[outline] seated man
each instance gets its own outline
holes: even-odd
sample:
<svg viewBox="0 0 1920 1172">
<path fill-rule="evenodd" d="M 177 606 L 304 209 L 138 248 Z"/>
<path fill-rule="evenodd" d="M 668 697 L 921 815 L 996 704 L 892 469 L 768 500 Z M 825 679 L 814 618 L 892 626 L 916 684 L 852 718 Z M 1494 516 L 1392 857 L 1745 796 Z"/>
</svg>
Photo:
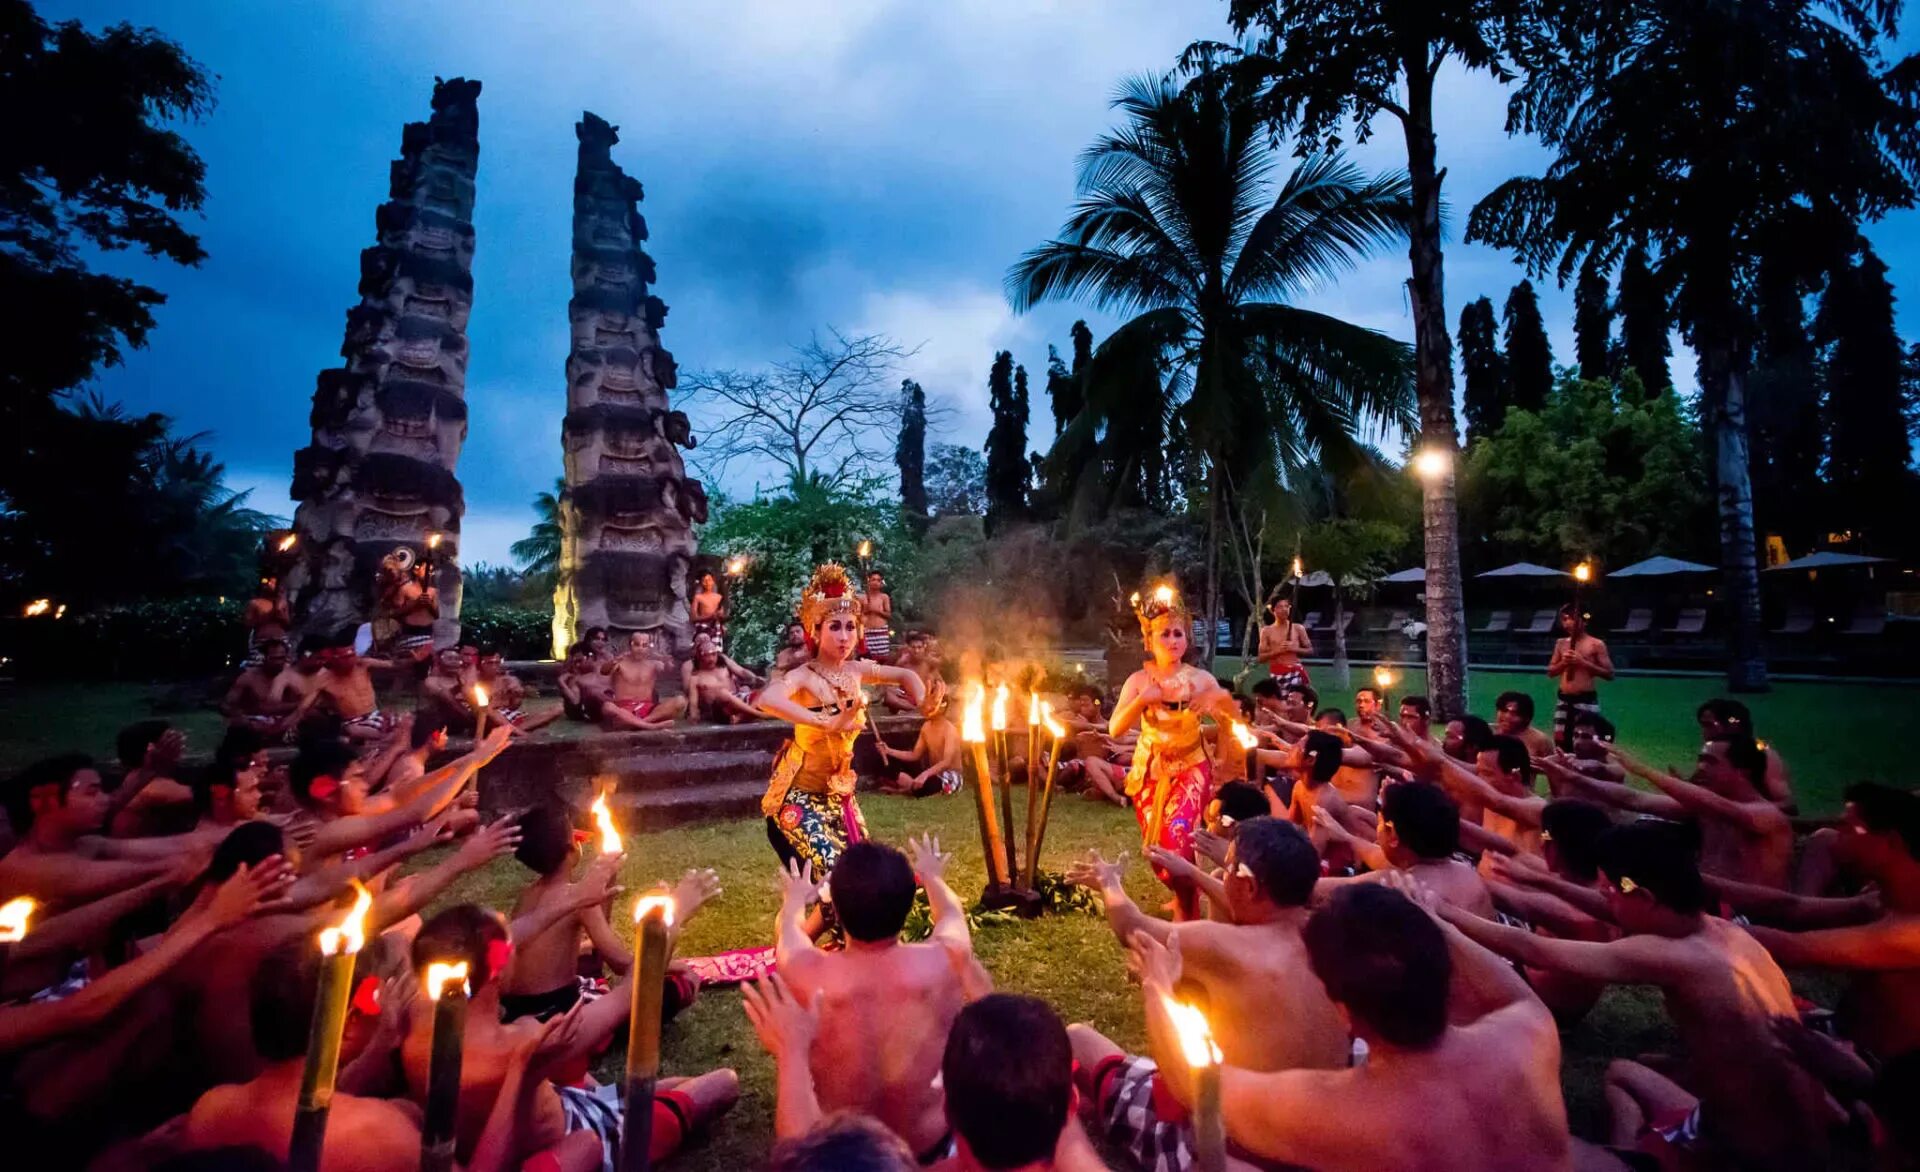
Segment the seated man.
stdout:
<svg viewBox="0 0 1920 1172">
<path fill-rule="evenodd" d="M 687 709 L 687 698 L 677 697 L 663 701 L 657 700 L 656 683 L 661 665 L 652 652 L 650 634 L 636 630 L 629 636 L 626 654 L 603 665 L 602 671 L 611 681 L 611 693 L 603 705 L 603 725 L 610 730 L 648 730 L 668 727 Z"/>
<path fill-rule="evenodd" d="M 286 733 L 294 732 L 293 713 L 315 686 L 322 666 L 319 652 L 325 640 L 318 636 L 307 636 L 299 641 L 297 648 L 290 648 L 293 653 L 291 662 L 275 679 L 272 686 L 271 699 L 277 704 L 288 706 L 283 722 Z"/>
<path fill-rule="evenodd" d="M 1748 706 L 1736 700 L 1716 697 L 1705 702 L 1697 709 L 1696 719 L 1702 731 L 1703 739 L 1708 741 L 1743 734 L 1754 741 L 1766 755 L 1767 763 L 1762 790 L 1766 797 L 1791 816 L 1798 811 L 1787 764 L 1777 750 L 1759 737 Z"/>
<path fill-rule="evenodd" d="M 1460 845 L 1461 818 L 1459 805 L 1442 789 L 1419 782 L 1404 782 L 1385 788 L 1378 817 L 1377 843 L 1370 843 L 1350 833 L 1324 810 L 1316 812 L 1330 840 L 1345 843 L 1371 872 L 1346 882 L 1379 882 L 1395 871 L 1419 878 L 1438 898 L 1475 916 L 1494 918 L 1494 902 L 1482 878 L 1471 864 L 1456 856 Z"/>
<path fill-rule="evenodd" d="M 1251 1071 L 1228 1061 L 1219 1072 L 1219 1095 L 1229 1149 L 1254 1159 L 1327 1171 L 1393 1172 L 1450 1169 L 1568 1172 L 1574 1166 L 1560 1084 L 1560 1041 L 1551 1016 L 1508 964 L 1459 934 L 1445 929 L 1398 891 L 1372 883 L 1342 889 L 1307 922 L 1302 934 L 1311 970 L 1369 1052 L 1367 1063 L 1349 1068 Z M 1133 938 L 1149 1037 L 1168 1097 L 1185 1106 L 1194 1102 L 1194 1084 L 1170 1015 L 1185 971 L 1181 954 L 1143 933 Z M 1111 1091 L 1083 1102 L 1102 1115 L 1116 1110 Z"/>
<path fill-rule="evenodd" d="M 563 711 L 567 719 L 580 722 L 599 723 L 602 717 L 602 708 L 610 692 L 610 683 L 601 675 L 591 650 L 584 642 L 577 642 L 569 649 L 567 659 L 557 679 L 557 685 L 563 697 Z"/>
<path fill-rule="evenodd" d="M 808 646 L 806 630 L 802 624 L 795 622 L 787 626 L 781 646 L 776 651 L 771 674 L 778 675 L 810 661 L 813 656 Z"/>
<path fill-rule="evenodd" d="M 315 742 L 304 746 L 289 775 L 290 789 L 299 808 L 287 824 L 287 835 L 302 849 L 311 867 L 338 855 L 356 857 L 389 838 L 404 835 L 435 817 L 461 796 L 462 791 L 483 766 L 499 754 L 513 734 L 511 727 L 499 726 L 467 754 L 411 784 L 405 793 L 390 793 L 369 797 L 364 764 L 341 742 Z"/>
<path fill-rule="evenodd" d="M 682 666 L 682 680 L 692 719 L 729 723 L 755 722 L 765 718 L 750 701 L 756 688 L 765 683 L 763 678 L 744 668 L 720 651 L 717 645 L 705 636 L 695 636 L 691 656 Z"/>
<path fill-rule="evenodd" d="M 265 1067 L 247 1082 L 215 1086 L 196 1101 L 177 1140 L 171 1145 L 174 1151 L 214 1153 L 252 1147 L 282 1162 L 289 1156 L 319 980 L 319 957 L 308 940 L 292 940 L 261 962 L 251 988 L 250 1019 Z M 537 1125 L 532 1102 L 553 1068 L 570 1050 L 569 1031 L 558 1022 L 526 1032 L 515 1046 L 500 1055 L 500 1090 L 462 1165 L 471 1172 L 510 1172 L 520 1168 Z M 351 1093 L 349 1070 L 341 1070 L 341 1085 L 331 1098 L 319 1172 L 413 1172 L 420 1167 L 421 1116 L 409 1103 Z"/>
<path fill-rule="evenodd" d="M 521 680 L 505 669 L 503 656 L 496 647 L 482 648 L 477 667 L 477 680 L 488 692 L 491 720 L 503 721 L 524 733 L 531 733 L 561 718 L 563 710 L 555 709 L 535 715 L 525 711 L 527 690 Z"/>
<path fill-rule="evenodd" d="M 913 749 L 905 751 L 893 749 L 882 740 L 876 740 L 876 749 L 885 763 L 906 762 L 926 767 L 917 772 L 899 771 L 893 779 L 881 778 L 879 791 L 915 797 L 956 793 L 962 786 L 962 754 L 964 749 L 959 732 L 950 715 L 948 694 L 943 682 L 936 677 L 929 685 L 925 703 L 925 715 Z"/>
<path fill-rule="evenodd" d="M 219 709 L 229 722 L 248 725 L 268 736 L 277 738 L 285 732 L 287 719 L 297 706 L 298 700 L 276 696 L 276 683 L 287 669 L 289 658 L 287 645 L 283 638 L 270 638 L 258 644 L 259 662 L 249 664 L 240 674 L 223 698 Z"/>
<path fill-rule="evenodd" d="M 352 633 L 337 635 L 320 653 L 321 667 L 308 694 L 300 701 L 289 720 L 290 725 L 298 727 L 322 700 L 341 720 L 341 731 L 356 742 L 371 742 L 383 738 L 391 728 L 392 720 L 379 708 L 369 667 L 390 667 L 385 661 L 361 657 L 353 648 Z"/>
<path fill-rule="evenodd" d="M 1610 913 L 1624 935 L 1610 942 L 1557 939 L 1502 925 L 1438 904 L 1437 914 L 1472 939 L 1518 962 L 1596 981 L 1653 985 L 1660 988 L 1686 1054 L 1678 1081 L 1634 1060 L 1617 1060 L 1607 1069 L 1608 1099 L 1613 1108 L 1612 1144 L 1756 1169 L 1807 1169 L 1827 1166 L 1829 1119 L 1820 1089 L 1800 1066 L 1774 1043 L 1773 1020 L 1797 1017 L 1791 986 L 1765 948 L 1741 927 L 1706 914 L 1707 893 L 1683 829 L 1670 823 L 1643 821 L 1612 828 L 1599 841 L 1599 863 Z"/>
<path fill-rule="evenodd" d="M 813 878 L 810 866 L 789 865 L 785 876 L 776 947 L 777 968 L 801 1003 L 819 1005 L 819 1037 L 811 1048 L 811 1068 L 821 1107 L 828 1111 L 848 1109 L 867 1112 L 898 1133 L 926 1164 L 951 1154 L 952 1140 L 937 1079 L 948 1032 L 964 1004 L 990 991 L 990 980 L 973 954 L 964 908 L 943 878 L 948 859 L 933 840 L 924 837 L 909 844 L 913 862 L 894 848 L 867 840 L 848 846 L 831 874 L 831 902 L 848 940 L 844 952 L 827 952 L 816 947 L 806 930 L 807 909 L 827 885 Z M 932 937 L 925 943 L 903 944 L 898 937 L 913 904 L 916 874 L 927 891 L 933 918 Z"/>
<path fill-rule="evenodd" d="M 92 759 L 80 754 L 69 754 L 38 761 L 9 780 L 6 792 L 7 817 L 19 841 L 0 861 L 0 893 L 29 895 L 54 908 L 69 907 L 131 888 L 172 871 L 180 860 L 100 857 L 102 845 L 111 850 L 112 840 L 95 839 L 109 814 L 110 803 Z"/>
<path fill-rule="evenodd" d="M 545 1024 L 528 1017 L 503 1023 L 500 976 L 512 953 L 509 923 L 497 913 L 474 904 L 460 904 L 440 912 L 422 926 L 412 945 L 413 970 L 423 983 L 430 963 L 467 963 L 471 993 L 462 1057 L 460 1094 L 456 1120 L 456 1152 L 462 1159 L 476 1160 L 487 1137 L 490 1118 L 513 1089 L 515 1054 L 554 1027 L 567 1044 L 552 1054 L 548 1070 L 574 1075 L 609 1042 L 627 1018 L 631 995 L 623 987 Z M 614 1166 L 624 1125 L 624 1099 L 616 1085 L 558 1085 L 543 1078 L 527 1091 L 526 1128 L 520 1133 L 508 1167 L 513 1168 L 551 1148 L 561 1167 Z M 739 1096 L 735 1072 L 724 1068 L 690 1079 L 661 1079 L 653 1109 L 651 1153 L 655 1162 L 671 1155 L 691 1132 L 730 1109 Z M 419 1105 L 425 1104 L 432 1045 L 432 1013 L 414 1013 L 400 1050 L 409 1096 Z M 428 1001 L 423 985 L 416 1004 Z"/>
<path fill-rule="evenodd" d="M 109 800 L 108 833 L 124 838 L 181 832 L 191 824 L 192 790 L 178 778 L 186 747 L 185 735 L 163 720 L 146 720 L 126 727 L 116 737 L 116 752 L 125 774 Z"/>
<path fill-rule="evenodd" d="M 1249 1070 L 1343 1069 L 1352 1057 L 1346 1024 L 1313 973 L 1301 935 L 1321 866 L 1310 841 L 1297 827 L 1267 816 L 1235 825 L 1224 878 L 1215 885 L 1200 880 L 1229 916 L 1229 921 L 1199 920 L 1174 923 L 1143 914 L 1125 893 L 1121 867 L 1094 854 L 1068 871 L 1070 880 L 1100 892 L 1110 926 L 1124 946 L 1142 935 L 1163 943 L 1181 959 L 1183 979 L 1201 993 L 1226 1063 Z M 1087 1098 L 1102 1105 L 1100 1121 L 1107 1136 L 1124 1147 L 1143 1168 L 1165 1159 L 1174 1167 L 1189 1166 L 1195 1134 L 1185 1112 L 1161 1114 L 1168 1100 L 1153 1089 L 1159 1078 L 1154 1060 L 1130 1056 L 1087 1025 L 1070 1027 L 1075 1064 L 1088 1075 Z M 1152 860 L 1171 871 L 1194 865 L 1156 848 Z"/>
<path fill-rule="evenodd" d="M 1534 727 L 1535 704 L 1533 698 L 1525 692 L 1508 691 L 1499 695 L 1496 701 L 1493 728 L 1496 735 L 1515 737 L 1523 743 L 1530 756 L 1543 757 L 1551 754 L 1555 748 L 1552 737 Z"/>
<path fill-rule="evenodd" d="M 1573 772 L 1565 776 L 1583 792 L 1615 807 L 1667 819 L 1696 821 L 1701 837 L 1700 870 L 1714 876 L 1783 890 L 1792 876 L 1794 844 L 1792 822 L 1762 791 L 1766 757 L 1746 736 L 1736 735 L 1703 744 L 1691 781 L 1648 767 L 1615 745 L 1608 751 L 1626 770 L 1651 782 L 1660 792 L 1651 793 Z"/>
<path fill-rule="evenodd" d="M 421 682 L 419 693 L 419 714 L 433 717 L 447 728 L 473 729 L 475 715 L 471 687 L 477 679 L 477 655 L 472 669 L 466 665 L 461 647 L 454 646 L 440 649 L 433 658 L 431 670 Z"/>
<path fill-rule="evenodd" d="M 196 830 L 214 830 L 223 836 L 235 826 L 259 817 L 262 811 L 262 785 L 270 768 L 264 745 L 259 735 L 246 725 L 230 727 L 216 752 L 214 761 L 196 776 L 193 793 L 198 820 Z"/>
<path fill-rule="evenodd" d="M 398 795 L 408 792 L 413 783 L 426 775 L 429 762 L 435 754 L 445 750 L 449 740 L 448 727 L 443 716 L 436 711 L 422 711 L 412 715 L 405 725 L 406 741 L 378 780 L 378 790 Z"/>
<path fill-rule="evenodd" d="M 1425 742 L 1432 740 L 1432 708 L 1430 700 L 1425 695 L 1412 695 L 1401 698 L 1397 722 L 1401 728 L 1420 741 Z"/>
<path fill-rule="evenodd" d="M 939 664 L 933 649 L 933 641 L 929 633 L 923 630 L 913 630 L 907 634 L 903 648 L 894 665 L 914 671 L 921 679 L 924 687 L 930 689 L 935 678 L 939 677 Z M 890 687 L 881 691 L 881 702 L 889 711 L 912 712 L 918 708 L 901 688 Z"/>
</svg>

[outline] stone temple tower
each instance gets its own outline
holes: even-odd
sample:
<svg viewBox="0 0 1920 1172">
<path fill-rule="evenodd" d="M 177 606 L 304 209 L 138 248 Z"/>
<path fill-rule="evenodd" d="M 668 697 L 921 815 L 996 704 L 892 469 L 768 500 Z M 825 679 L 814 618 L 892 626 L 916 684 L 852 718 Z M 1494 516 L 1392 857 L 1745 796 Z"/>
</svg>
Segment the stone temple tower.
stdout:
<svg viewBox="0 0 1920 1172">
<path fill-rule="evenodd" d="M 405 125 L 400 158 L 391 164 L 390 199 L 376 210 L 377 243 L 361 253 L 360 303 L 348 311 L 341 367 L 320 372 L 311 412 L 312 443 L 295 455 L 292 489 L 302 559 L 285 577 L 300 629 L 325 635 L 366 622 L 373 612 L 376 572 L 382 558 L 402 544 L 433 560 L 443 615 L 435 633 L 442 644 L 457 637 L 461 579 L 456 563 L 464 498 L 454 470 L 468 429 L 464 387 L 468 355 L 466 328 L 472 297 L 479 81 L 435 79 L 430 120 Z M 428 536 L 442 535 L 429 556 Z"/>
<path fill-rule="evenodd" d="M 666 393 L 677 385 L 674 359 L 658 342 L 668 306 L 647 291 L 655 276 L 654 263 L 642 248 L 648 230 L 637 209 L 643 188 L 610 159 L 618 130 L 590 112 L 575 126 L 579 144 L 574 194 L 572 260 L 573 297 L 568 307 L 573 347 L 566 364 L 568 410 L 562 427 L 566 486 L 560 505 L 563 535 L 554 623 L 556 656 L 590 627 L 608 627 L 617 647 L 632 630 L 653 631 L 658 651 L 683 655 L 690 641 L 687 570 L 696 548 L 691 526 L 707 519 L 707 498 L 701 482 L 687 477 L 678 447 L 693 447 L 687 416 L 670 409 Z"/>
</svg>

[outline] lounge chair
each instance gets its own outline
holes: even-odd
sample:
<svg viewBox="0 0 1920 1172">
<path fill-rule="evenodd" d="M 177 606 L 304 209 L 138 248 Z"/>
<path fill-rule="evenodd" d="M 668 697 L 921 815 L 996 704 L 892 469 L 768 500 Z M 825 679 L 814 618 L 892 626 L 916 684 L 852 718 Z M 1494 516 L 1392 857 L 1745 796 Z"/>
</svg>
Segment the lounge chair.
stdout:
<svg viewBox="0 0 1920 1172">
<path fill-rule="evenodd" d="M 1369 629 L 1369 632 L 1375 634 L 1386 634 L 1399 632 L 1403 629 L 1408 617 L 1408 612 L 1404 610 L 1396 610 L 1391 613 L 1384 623 Z"/>
<path fill-rule="evenodd" d="M 1707 612 L 1705 608 L 1688 608 L 1681 611 L 1673 627 L 1665 629 L 1667 634 L 1690 635 L 1703 633 L 1707 619 Z"/>
<path fill-rule="evenodd" d="M 1319 629 L 1319 623 L 1321 616 L 1321 612 L 1311 612 L 1299 621 L 1301 626 L 1310 632 Z"/>
<path fill-rule="evenodd" d="M 1875 636 L 1883 634 L 1887 625 L 1887 619 L 1884 604 L 1862 604 L 1848 625 L 1840 634 L 1851 636 Z"/>
<path fill-rule="evenodd" d="M 1357 617 L 1357 613 L 1352 611 L 1343 611 L 1337 620 L 1330 620 L 1326 627 L 1318 629 L 1314 633 L 1331 635 L 1343 629 L 1351 629 Z"/>
<path fill-rule="evenodd" d="M 1510 631 L 1512 620 L 1512 612 L 1507 610 L 1496 610 L 1490 615 L 1487 624 L 1477 629 L 1477 633 L 1498 633 Z"/>
<path fill-rule="evenodd" d="M 1516 628 L 1513 633 L 1527 635 L 1548 634 L 1554 630 L 1558 614 L 1557 610 L 1540 610 L 1536 611 L 1530 624 L 1523 628 Z"/>
<path fill-rule="evenodd" d="M 1815 626 L 1816 616 L 1811 608 L 1797 606 L 1790 609 L 1781 626 L 1772 630 L 1770 634 L 1781 635 L 1801 635 L 1810 633 Z"/>
<path fill-rule="evenodd" d="M 1652 629 L 1654 614 L 1652 608 L 1634 608 L 1630 612 L 1626 622 L 1613 633 L 1617 635 L 1636 635 L 1648 633 Z"/>
</svg>

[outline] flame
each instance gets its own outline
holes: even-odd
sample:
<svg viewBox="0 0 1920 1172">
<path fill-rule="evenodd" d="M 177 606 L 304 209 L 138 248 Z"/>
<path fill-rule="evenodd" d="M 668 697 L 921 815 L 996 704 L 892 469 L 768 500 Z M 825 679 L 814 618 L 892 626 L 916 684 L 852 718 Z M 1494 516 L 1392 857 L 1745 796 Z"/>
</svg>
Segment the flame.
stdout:
<svg viewBox="0 0 1920 1172">
<path fill-rule="evenodd" d="M 278 542 L 276 547 L 279 552 L 286 552 L 292 549 L 297 543 L 298 538 L 296 533 L 290 532 Z"/>
<path fill-rule="evenodd" d="M 991 716 L 991 727 L 996 731 L 1003 731 L 1008 727 L 1007 720 L 1007 713 L 1010 694 L 1008 686 L 1003 682 L 997 686 L 992 705 Z"/>
<path fill-rule="evenodd" d="M 872 545 L 871 541 L 864 540 L 859 543 L 857 551 L 859 557 L 864 558 L 870 557 L 872 550 Z"/>
<path fill-rule="evenodd" d="M 437 1001 L 441 999 L 447 985 L 455 981 L 459 982 L 462 994 L 470 994 L 468 979 L 469 965 L 463 961 L 456 964 L 435 962 L 428 965 L 425 981 L 428 994 L 431 1000 Z"/>
<path fill-rule="evenodd" d="M 357 954 L 365 944 L 365 920 L 373 901 L 369 890 L 357 880 L 349 880 L 357 893 L 354 905 L 337 927 L 324 928 L 319 934 L 319 946 L 324 956 L 335 956 L 343 951 L 349 954 Z"/>
<path fill-rule="evenodd" d="M 490 701 L 489 693 L 484 686 L 476 683 L 472 690 L 475 705 L 480 708 L 486 708 Z"/>
<path fill-rule="evenodd" d="M 1298 555 L 1292 560 L 1291 569 L 1293 578 L 1298 579 L 1304 577 L 1304 565 L 1302 560 Z"/>
<path fill-rule="evenodd" d="M 1153 595 L 1155 602 L 1164 608 L 1172 605 L 1175 599 L 1175 592 L 1171 586 L 1162 584 L 1155 589 Z"/>
<path fill-rule="evenodd" d="M 426 545 L 429 550 L 436 550 L 442 541 L 442 534 L 436 532 L 428 535 L 426 539 Z"/>
<path fill-rule="evenodd" d="M 661 912 L 661 916 L 666 926 L 671 927 L 674 921 L 675 911 L 675 903 L 670 894 L 661 893 L 642 896 L 634 905 L 634 920 L 636 925 L 657 909 Z"/>
<path fill-rule="evenodd" d="M 742 556 L 735 556 L 728 559 L 725 565 L 725 573 L 729 576 L 738 577 L 745 573 L 746 565 L 746 559 Z"/>
<path fill-rule="evenodd" d="M 16 943 L 26 936 L 30 918 L 37 906 L 35 900 L 28 896 L 19 896 L 0 906 L 0 943 Z"/>
<path fill-rule="evenodd" d="M 23 610 L 26 617 L 35 617 L 46 614 L 52 609 L 51 599 L 41 598 L 28 603 Z"/>
<path fill-rule="evenodd" d="M 1041 703 L 1041 722 L 1056 741 L 1067 736 L 1067 729 L 1054 719 L 1051 703 Z"/>
<path fill-rule="evenodd" d="M 983 712 L 985 700 L 984 684 L 976 680 L 970 682 L 962 716 L 962 740 L 967 743 L 984 743 L 986 739 Z"/>
<path fill-rule="evenodd" d="M 1231 731 L 1234 738 L 1241 748 L 1251 750 L 1258 747 L 1258 739 L 1244 723 L 1234 720 L 1231 724 Z"/>
<path fill-rule="evenodd" d="M 1574 567 L 1573 574 L 1576 581 L 1584 584 L 1591 580 L 1593 571 L 1590 562 L 1583 561 Z"/>
<path fill-rule="evenodd" d="M 66 604 L 59 604 L 54 612 L 54 617 L 57 619 L 63 618 L 68 609 Z"/>
<path fill-rule="evenodd" d="M 622 840 L 612 819 L 604 791 L 596 797 L 590 808 L 600 838 L 600 849 L 602 854 L 618 854 L 623 848 Z"/>
<path fill-rule="evenodd" d="M 1425 479 L 1438 479 L 1446 475 L 1451 468 L 1451 455 L 1442 448 L 1430 447 L 1421 450 L 1414 458 L 1413 465 L 1416 474 Z"/>
<path fill-rule="evenodd" d="M 1376 685 L 1383 689 L 1391 687 L 1395 681 L 1394 673 L 1385 665 L 1376 667 L 1373 673 L 1373 678 Z"/>
<path fill-rule="evenodd" d="M 1040 724 L 1041 719 L 1042 705 L 1037 692 L 1030 692 L 1029 699 L 1029 710 L 1026 724 L 1030 727 Z"/>
<path fill-rule="evenodd" d="M 1190 1067 L 1199 1068 L 1217 1065 L 1222 1062 L 1223 1056 L 1213 1037 L 1209 1024 L 1201 1010 L 1191 1005 L 1169 999 L 1163 1002 L 1176 1031 L 1183 1054 Z"/>
</svg>

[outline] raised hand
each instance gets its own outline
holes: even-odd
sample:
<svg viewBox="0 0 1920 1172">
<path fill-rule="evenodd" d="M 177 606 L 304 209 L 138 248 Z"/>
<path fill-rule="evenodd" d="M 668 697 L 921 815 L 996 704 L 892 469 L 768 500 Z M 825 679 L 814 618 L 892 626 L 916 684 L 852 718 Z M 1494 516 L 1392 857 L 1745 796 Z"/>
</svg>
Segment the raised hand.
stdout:
<svg viewBox="0 0 1920 1172">
<path fill-rule="evenodd" d="M 676 925 L 683 924 L 690 919 L 707 903 L 718 897 L 723 890 L 715 869 L 689 869 L 671 891 L 675 907 L 674 918 Z"/>
<path fill-rule="evenodd" d="M 284 894 L 294 881 L 293 869 L 282 856 L 273 855 L 252 866 L 241 865 L 231 877 L 217 888 L 213 897 L 202 912 L 208 924 L 216 931 L 236 924 L 255 914 L 264 905 Z"/>
<path fill-rule="evenodd" d="M 951 853 L 942 853 L 938 838 L 924 833 L 920 838 L 910 839 L 907 845 L 907 855 L 916 875 L 924 884 L 935 881 L 944 881 L 947 867 L 951 859 Z"/>
<path fill-rule="evenodd" d="M 541 1077 L 579 1052 L 585 1035 L 584 1010 L 592 1003 L 583 999 L 565 1013 L 548 1020 L 541 1029 L 530 1033 L 516 1051 L 516 1056 L 523 1055 L 529 1076 Z"/>
<path fill-rule="evenodd" d="M 808 1004 L 802 1005 L 793 994 L 782 976 L 777 971 L 742 987 L 743 1008 L 763 1048 L 780 1064 L 806 1061 L 818 1032 L 822 995 L 816 990 Z"/>
<path fill-rule="evenodd" d="M 1183 968 L 1178 934 L 1172 934 L 1164 945 L 1144 931 L 1137 931 L 1131 936 L 1128 969 L 1137 977 L 1148 994 L 1170 998 L 1180 979 Z"/>
<path fill-rule="evenodd" d="M 1195 830 L 1191 839 L 1196 855 L 1207 859 L 1218 866 L 1225 867 L 1228 844 L 1227 839 L 1204 830 Z"/>
<path fill-rule="evenodd" d="M 1178 853 L 1157 846 L 1147 849 L 1146 856 L 1151 863 L 1167 872 L 1170 877 L 1193 880 L 1204 877 L 1204 872 L 1193 862 Z"/>
<path fill-rule="evenodd" d="M 514 851 L 520 843 L 521 834 L 516 815 L 510 814 L 476 832 L 464 841 L 453 859 L 464 869 L 475 869 L 496 858 Z"/>
<path fill-rule="evenodd" d="M 490 729 L 486 739 L 475 746 L 473 753 L 478 765 L 483 765 L 494 759 L 506 746 L 517 730 L 511 725 L 504 722 L 497 723 Z"/>
<path fill-rule="evenodd" d="M 1106 860 L 1097 849 L 1090 849 L 1084 858 L 1070 865 L 1065 876 L 1068 882 L 1096 891 L 1122 886 L 1127 855 L 1124 851 L 1112 861 Z"/>
<path fill-rule="evenodd" d="M 1429 886 L 1408 871 L 1391 870 L 1384 873 L 1384 882 L 1391 888 L 1398 891 L 1432 917 L 1440 918 L 1443 905 Z"/>
<path fill-rule="evenodd" d="M 623 889 L 612 884 L 618 870 L 617 860 L 609 864 L 608 860 L 624 859 L 623 855 L 600 856 L 585 871 L 580 881 L 571 887 L 571 901 L 576 909 L 602 905 L 622 893 Z"/>
<path fill-rule="evenodd" d="M 804 906 L 813 902 L 817 899 L 824 882 L 815 878 L 811 862 L 802 862 L 798 860 L 788 860 L 780 876 L 781 891 L 783 902 Z"/>
</svg>

